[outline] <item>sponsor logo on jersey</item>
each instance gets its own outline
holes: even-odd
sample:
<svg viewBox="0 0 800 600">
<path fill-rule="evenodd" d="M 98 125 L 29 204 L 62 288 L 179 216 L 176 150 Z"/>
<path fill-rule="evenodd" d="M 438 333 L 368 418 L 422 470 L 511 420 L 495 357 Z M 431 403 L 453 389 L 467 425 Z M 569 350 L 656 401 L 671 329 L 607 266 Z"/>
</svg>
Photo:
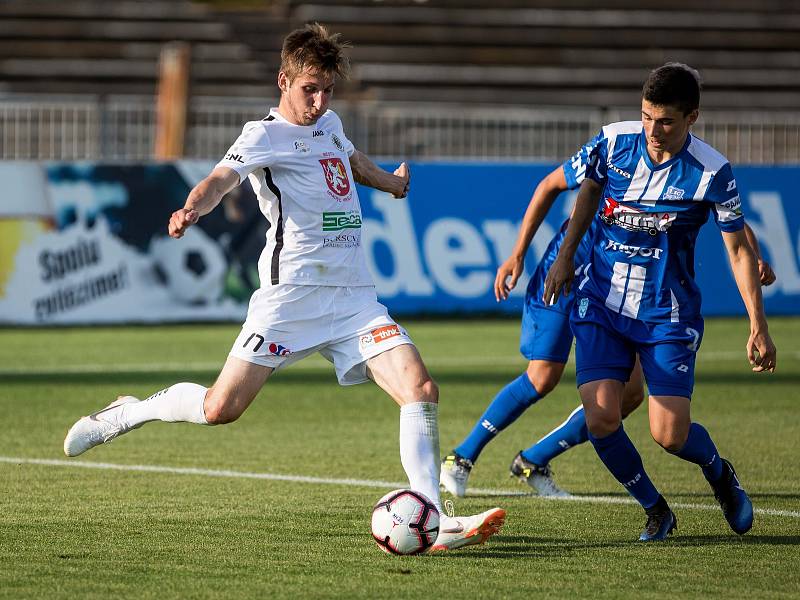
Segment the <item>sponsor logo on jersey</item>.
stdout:
<svg viewBox="0 0 800 600">
<path fill-rule="evenodd" d="M 294 147 L 297 152 L 304 153 L 308 153 L 312 151 L 305 141 L 301 140 L 296 140 L 294 143 Z"/>
<path fill-rule="evenodd" d="M 327 237 L 323 239 L 323 247 L 340 248 L 348 248 L 359 247 L 361 239 L 360 233 L 345 233 L 343 232 L 331 237 Z"/>
<path fill-rule="evenodd" d="M 683 364 L 682 364 L 676 368 L 680 372 L 685 373 L 689 371 L 689 367 L 687 365 Z"/>
<path fill-rule="evenodd" d="M 638 256 L 660 260 L 660 257 L 663 252 L 663 249 L 628 245 L 620 243 L 610 239 L 608 239 L 604 250 L 624 253 L 631 258 Z"/>
<path fill-rule="evenodd" d="M 734 179 L 732 179 L 728 184 L 726 191 L 726 192 L 730 192 L 734 190 L 736 187 L 736 180 Z"/>
<path fill-rule="evenodd" d="M 291 351 L 287 348 L 279 344 L 272 342 L 270 342 L 268 346 L 268 350 L 271 355 L 278 356 L 287 356 L 291 354 Z"/>
<path fill-rule="evenodd" d="M 360 337 L 359 341 L 362 348 L 383 342 L 394 337 L 402 335 L 399 325 L 393 324 L 377 328 L 366 334 L 361 336 Z"/>
<path fill-rule="evenodd" d="M 683 199 L 685 194 L 685 190 L 671 186 L 669 186 L 663 196 L 663 199 L 672 200 L 678 200 Z"/>
<path fill-rule="evenodd" d="M 338 150 L 343 151 L 344 151 L 344 147 L 342 142 L 338 136 L 334 133 L 332 133 L 331 136 L 331 140 Z"/>
<path fill-rule="evenodd" d="M 321 130 L 314 130 L 312 133 L 312 138 L 314 138 L 324 136 L 324 134 L 325 132 Z"/>
<path fill-rule="evenodd" d="M 589 299 L 584 297 L 580 299 L 579 306 L 579 318 L 583 318 L 586 316 L 589 304 Z"/>
<path fill-rule="evenodd" d="M 360 229 L 362 225 L 362 219 L 360 213 L 356 211 L 337 211 L 333 212 L 323 212 L 323 231 L 337 231 L 345 229 Z"/>
<path fill-rule="evenodd" d="M 334 194 L 339 197 L 343 197 L 349 194 L 351 186 L 348 177 L 346 169 L 344 164 L 340 158 L 327 158 L 319 160 L 324 172 L 326 182 L 329 189 Z"/>
<path fill-rule="evenodd" d="M 610 161 L 607 162 L 607 167 L 616 173 L 628 179 L 631 179 L 631 174 L 628 172 L 621 169 L 615 165 Z"/>
<path fill-rule="evenodd" d="M 615 225 L 630 231 L 645 231 L 654 236 L 668 229 L 677 216 L 677 212 L 645 212 L 618 202 L 611 198 L 606 197 L 601 217 L 605 223 Z"/>
<path fill-rule="evenodd" d="M 243 156 L 240 154 L 236 154 L 232 152 L 230 152 L 225 155 L 224 159 L 233 161 L 238 162 L 243 164 L 244 163 Z"/>
<path fill-rule="evenodd" d="M 720 204 L 735 214 L 738 215 L 742 214 L 741 207 L 741 201 L 738 195 Z"/>
</svg>

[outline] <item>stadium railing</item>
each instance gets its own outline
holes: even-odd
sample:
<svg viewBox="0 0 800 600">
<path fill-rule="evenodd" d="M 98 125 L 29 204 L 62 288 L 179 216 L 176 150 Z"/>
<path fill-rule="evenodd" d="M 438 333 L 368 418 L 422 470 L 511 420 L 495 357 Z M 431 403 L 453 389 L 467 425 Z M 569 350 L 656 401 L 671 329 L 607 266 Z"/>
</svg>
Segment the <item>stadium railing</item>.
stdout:
<svg viewBox="0 0 800 600">
<path fill-rule="evenodd" d="M 343 120 L 349 136 L 358 148 L 375 157 L 398 157 L 420 160 L 559 161 L 570 155 L 605 123 L 638 117 L 637 110 L 544 108 L 504 106 L 459 106 L 455 105 L 360 101 L 333 105 Z M 66 97 L 62 99 L 0 98 L 0 160 L 152 160 L 156 122 L 153 98 L 145 96 L 110 96 L 98 97 Z M 703 112 L 694 132 L 724 153 L 735 164 L 800 164 L 800 114 L 787 112 L 738 111 L 734 112 Z M 187 158 L 212 159 L 221 156 L 240 132 L 244 121 L 261 119 L 276 99 L 199 97 L 191 101 L 185 151 Z"/>
</svg>

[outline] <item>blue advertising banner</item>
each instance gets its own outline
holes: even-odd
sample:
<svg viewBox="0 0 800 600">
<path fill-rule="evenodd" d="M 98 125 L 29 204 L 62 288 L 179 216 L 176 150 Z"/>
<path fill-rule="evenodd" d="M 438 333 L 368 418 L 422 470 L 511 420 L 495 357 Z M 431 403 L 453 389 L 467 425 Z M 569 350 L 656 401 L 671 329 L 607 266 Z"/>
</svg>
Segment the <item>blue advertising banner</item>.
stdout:
<svg viewBox="0 0 800 600">
<path fill-rule="evenodd" d="M 497 304 L 492 290 L 496 269 L 509 255 L 515 242 L 517 230 L 537 183 L 553 169 L 554 165 L 436 164 L 411 164 L 412 184 L 409 199 L 399 201 L 375 190 L 359 187 L 364 217 L 364 244 L 381 299 L 396 314 L 422 312 L 445 313 L 474 311 L 520 313 L 526 284 L 548 243 L 571 210 L 576 192 L 562 193 L 534 239 L 526 261 L 526 278 L 520 281 L 509 300 Z M 800 167 L 738 167 L 735 171 L 746 218 L 760 241 L 762 254 L 772 265 L 779 280 L 763 290 L 768 314 L 800 314 L 800 214 L 792 209 Z M 737 291 L 720 234 L 711 218 L 699 237 L 696 254 L 697 278 L 703 294 L 704 315 L 744 315 L 744 307 Z"/>
<path fill-rule="evenodd" d="M 210 161 L 181 161 L 173 163 L 129 164 L 77 163 L 0 163 L 0 176 L 8 183 L 0 209 L 0 323 L 41 324 L 243 320 L 251 292 L 259 286 L 257 264 L 269 225 L 261 213 L 248 181 L 230 193 L 179 242 L 166 237 L 166 226 L 171 212 L 182 206 L 190 189 L 214 167 Z M 410 197 L 400 200 L 372 189 L 359 187 L 363 223 L 361 243 L 380 298 L 394 314 L 521 313 L 526 284 L 545 249 L 572 208 L 576 192 L 562 193 L 531 243 L 524 275 L 508 300 L 497 304 L 492 290 L 497 268 L 510 254 L 532 191 L 554 165 L 413 163 Z M 800 314 L 800 212 L 793 210 L 795 182 L 800 178 L 800 167 L 741 167 L 735 170 L 746 218 L 760 241 L 762 253 L 777 273 L 777 283 L 763 289 L 768 314 Z M 696 250 L 697 277 L 702 291 L 705 316 L 745 314 L 714 219 L 703 227 Z"/>
</svg>

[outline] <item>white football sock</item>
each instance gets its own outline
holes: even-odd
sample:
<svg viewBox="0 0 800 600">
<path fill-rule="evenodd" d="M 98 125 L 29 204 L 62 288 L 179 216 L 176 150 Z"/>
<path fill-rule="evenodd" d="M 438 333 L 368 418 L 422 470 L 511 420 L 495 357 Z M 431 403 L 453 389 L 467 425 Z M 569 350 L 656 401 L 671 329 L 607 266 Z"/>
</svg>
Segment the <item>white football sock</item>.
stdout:
<svg viewBox="0 0 800 600">
<path fill-rule="evenodd" d="M 436 403 L 418 402 L 400 406 L 400 433 L 399 437 L 401 462 L 409 480 L 410 488 L 426 495 L 434 504 L 442 515 L 443 513 L 440 500 L 439 479 L 440 470 L 439 455 L 438 407 Z"/>
<path fill-rule="evenodd" d="M 122 413 L 120 421 L 130 428 L 136 427 L 146 422 L 158 420 L 166 422 L 187 422 L 208 425 L 204 411 L 204 402 L 207 388 L 194 383 L 182 382 L 160 391 L 140 402 L 133 402 L 122 406 Z"/>
</svg>

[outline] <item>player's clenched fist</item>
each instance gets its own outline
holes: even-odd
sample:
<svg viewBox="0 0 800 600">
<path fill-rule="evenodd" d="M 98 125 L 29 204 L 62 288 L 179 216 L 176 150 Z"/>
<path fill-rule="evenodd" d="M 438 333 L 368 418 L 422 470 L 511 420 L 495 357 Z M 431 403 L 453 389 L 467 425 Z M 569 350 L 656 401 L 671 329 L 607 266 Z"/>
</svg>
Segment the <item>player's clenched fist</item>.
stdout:
<svg viewBox="0 0 800 600">
<path fill-rule="evenodd" d="M 393 174 L 401 179 L 402 189 L 401 190 L 392 194 L 396 198 L 403 198 L 407 196 L 410 188 L 410 172 L 407 163 L 403 162 L 394 172 Z"/>
<path fill-rule="evenodd" d="M 198 210 L 181 208 L 173 213 L 170 219 L 168 227 L 168 232 L 171 237 L 178 239 L 182 237 L 188 227 L 196 223 L 199 218 Z"/>
</svg>

